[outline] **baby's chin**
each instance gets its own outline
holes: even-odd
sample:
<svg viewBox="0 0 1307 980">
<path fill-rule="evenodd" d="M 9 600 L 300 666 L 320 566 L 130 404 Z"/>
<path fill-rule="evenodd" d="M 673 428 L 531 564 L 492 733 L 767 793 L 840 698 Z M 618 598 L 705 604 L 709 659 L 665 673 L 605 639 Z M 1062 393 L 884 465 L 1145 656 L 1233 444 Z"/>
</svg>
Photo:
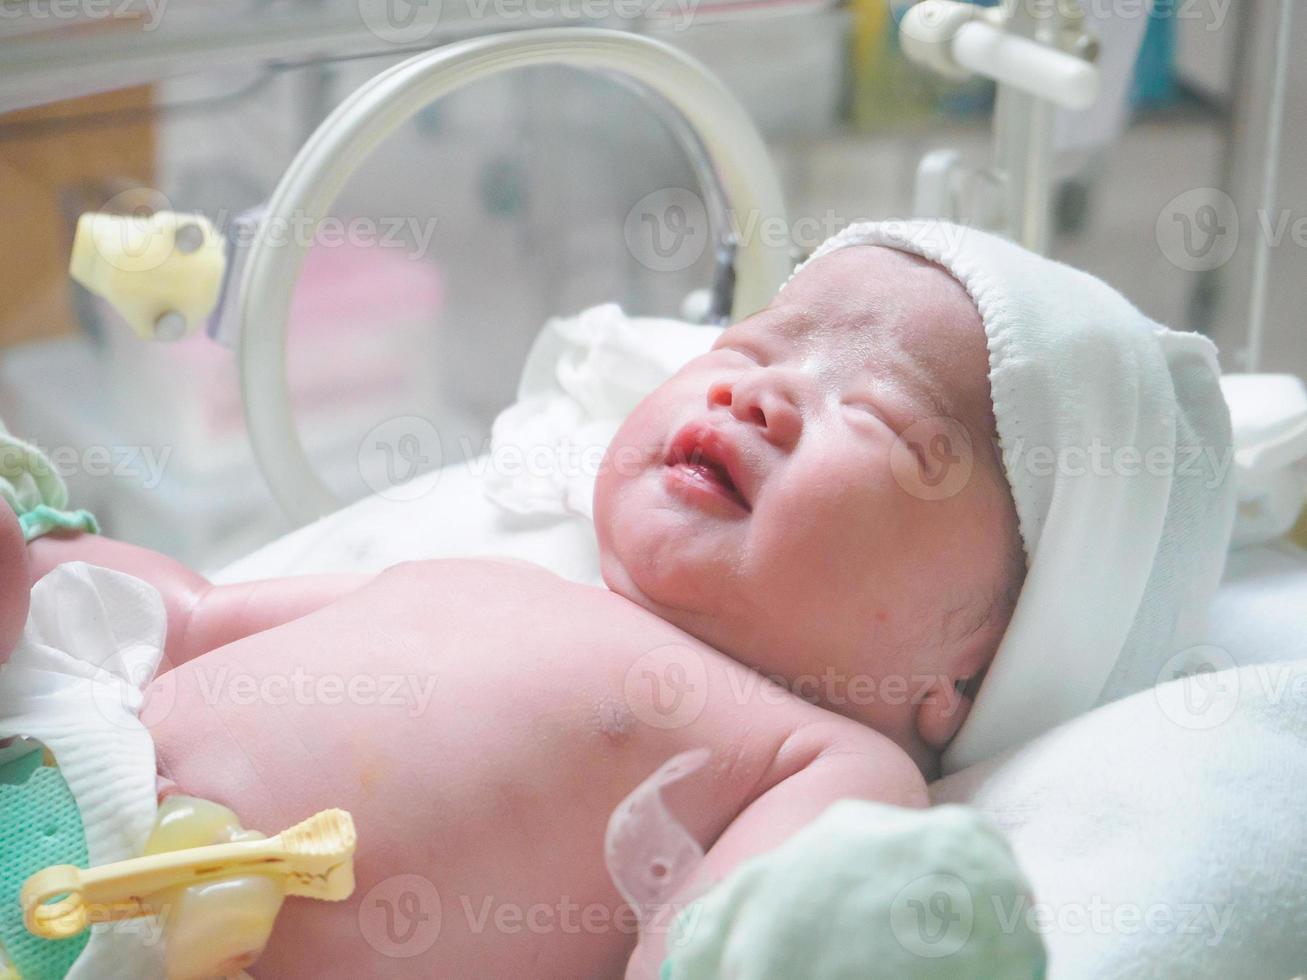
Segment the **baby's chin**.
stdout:
<svg viewBox="0 0 1307 980">
<path fill-rule="evenodd" d="M 605 584 L 611 591 L 648 610 L 663 619 L 697 636 L 700 631 L 697 627 L 711 616 L 714 596 L 721 581 L 720 571 L 707 567 L 700 556 L 685 553 L 669 535 L 656 542 L 645 540 L 631 541 L 600 536 L 600 571 Z"/>
</svg>

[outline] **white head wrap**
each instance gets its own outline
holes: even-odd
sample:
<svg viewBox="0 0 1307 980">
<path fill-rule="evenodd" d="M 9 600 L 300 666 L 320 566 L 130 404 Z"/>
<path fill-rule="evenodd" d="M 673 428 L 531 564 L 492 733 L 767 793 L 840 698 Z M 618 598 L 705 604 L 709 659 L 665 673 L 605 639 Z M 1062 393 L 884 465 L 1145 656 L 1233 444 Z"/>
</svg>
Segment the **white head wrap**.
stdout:
<svg viewBox="0 0 1307 980">
<path fill-rule="evenodd" d="M 1012 492 L 1029 569 L 1013 616 L 962 728 L 943 757 L 945 771 L 960 769 L 1022 742 L 1095 706 L 1158 683 L 1169 661 L 1201 636 L 1203 612 L 1221 576 L 1233 518 L 1234 488 L 1229 415 L 1221 394 L 1216 349 L 1207 338 L 1158 326 L 1102 281 L 990 234 L 936 220 L 853 224 L 821 245 L 809 262 L 849 245 L 881 245 L 916 254 L 942 265 L 965 287 L 983 318 L 989 356 L 989 378 L 1002 461 Z"/>
</svg>

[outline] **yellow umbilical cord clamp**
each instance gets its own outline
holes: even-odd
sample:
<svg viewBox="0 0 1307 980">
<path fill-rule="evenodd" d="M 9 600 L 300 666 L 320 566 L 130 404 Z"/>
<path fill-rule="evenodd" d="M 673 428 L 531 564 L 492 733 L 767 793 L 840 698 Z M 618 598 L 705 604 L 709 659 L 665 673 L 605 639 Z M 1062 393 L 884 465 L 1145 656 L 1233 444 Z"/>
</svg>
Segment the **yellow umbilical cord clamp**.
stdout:
<svg viewBox="0 0 1307 980">
<path fill-rule="evenodd" d="M 45 939 L 59 939 L 75 935 L 91 924 L 162 913 L 151 901 L 164 890 L 246 875 L 264 875 L 282 880 L 285 894 L 336 902 L 348 898 L 354 889 L 353 855 L 358 841 L 350 813 L 339 809 L 328 809 L 268 839 L 233 842 L 171 851 L 87 869 L 69 865 L 51 866 L 30 876 L 21 888 L 20 899 L 27 931 Z"/>
</svg>

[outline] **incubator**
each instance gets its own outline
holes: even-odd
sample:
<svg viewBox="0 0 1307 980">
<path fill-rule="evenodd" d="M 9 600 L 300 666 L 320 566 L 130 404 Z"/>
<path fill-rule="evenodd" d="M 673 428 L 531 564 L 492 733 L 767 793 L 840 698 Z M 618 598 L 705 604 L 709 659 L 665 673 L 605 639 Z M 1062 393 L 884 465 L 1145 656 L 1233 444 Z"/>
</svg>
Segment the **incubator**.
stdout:
<svg viewBox="0 0 1307 980">
<path fill-rule="evenodd" d="M 602 586 L 592 522 L 593 462 L 632 407 L 732 323 L 764 307 L 823 238 L 862 217 L 911 217 L 981 227 L 1142 287 L 1145 313 L 1208 333 L 1221 344 L 1237 492 L 1233 545 L 1202 651 L 1172 664 L 1170 683 L 1099 708 L 1011 753 L 982 752 L 930 787 L 932 803 L 973 806 L 1007 836 L 1038 897 L 1076 909 L 1096 901 L 1175 911 L 1189 889 L 1208 904 L 1226 883 L 1254 914 L 1205 962 L 1183 930 L 1053 929 L 1044 935 L 1050 976 L 1149 976 L 1184 961 L 1186 976 L 1256 976 L 1239 943 L 1264 944 L 1266 963 L 1300 966 L 1307 951 L 1264 913 L 1294 897 L 1307 855 L 1283 820 L 1234 797 L 1222 767 L 1238 768 L 1260 793 L 1278 779 L 1272 755 L 1298 777 L 1304 727 L 1254 680 L 1258 668 L 1300 662 L 1307 591 L 1307 394 L 1299 377 L 1307 363 L 1297 322 L 1303 256 L 1288 250 L 1292 136 L 1285 120 L 1302 113 L 1288 50 L 1304 28 L 1290 1 L 1241 17 L 1245 65 L 1257 38 L 1276 40 L 1263 80 L 1231 76 L 1227 103 L 1262 108 L 1253 122 L 1186 105 L 1177 114 L 1191 125 L 1162 164 L 1149 141 L 1167 122 L 1131 120 L 1138 56 L 1159 19 L 1088 3 L 725 3 L 685 9 L 684 31 L 669 4 L 588 19 L 551 6 L 524 22 L 448 0 L 398 20 L 386 4 L 252 4 L 245 27 L 195 5 L 175 13 L 140 5 L 97 38 L 38 23 L 0 36 L 0 104 L 20 111 L 53 98 L 85 98 L 135 82 L 157 85 L 145 104 L 102 111 L 108 124 L 170 114 L 151 167 L 127 183 L 81 177 L 60 203 L 74 334 L 5 351 L 0 415 L 44 450 L 101 446 L 108 461 L 67 467 L 72 501 L 100 515 L 109 532 L 192 560 L 221 584 L 291 574 L 374 571 L 412 559 L 488 553 L 537 562 L 572 580 Z M 238 900 L 194 891 L 160 975 L 204 976 L 221 944 L 234 973 L 266 942 L 284 895 L 347 899 L 355 840 L 349 815 L 336 810 L 257 842 L 225 808 L 181 800 L 163 804 L 144 856 L 119 855 L 101 870 L 69 858 L 27 878 L 22 903 L 32 935 L 67 939 L 89 922 L 86 906 L 109 907 L 101 921 L 150 915 L 199 878 L 245 889 Z M 876 46 L 931 85 L 971 84 L 993 99 L 990 125 L 941 97 L 896 131 L 892 152 L 874 134 L 829 136 L 850 113 L 843 71 Z M 1265 898 L 1230 866 L 1216 885 L 1191 851 L 1222 848 L 1254 861 L 1241 825 L 1257 826 L 1295 870 Z M 1226 728 L 1256 759 L 1195 724 L 1189 698 L 1223 670 L 1251 705 Z M 1080 770 L 1103 745 L 1124 760 L 1120 779 Z M 1135 786 L 1157 825 L 1144 827 L 1120 787 L 1133 776 L 1157 788 Z M 58 118 L 14 118 L 19 130 L 77 126 Z M 942 148 L 930 120 L 954 112 Z"/>
</svg>

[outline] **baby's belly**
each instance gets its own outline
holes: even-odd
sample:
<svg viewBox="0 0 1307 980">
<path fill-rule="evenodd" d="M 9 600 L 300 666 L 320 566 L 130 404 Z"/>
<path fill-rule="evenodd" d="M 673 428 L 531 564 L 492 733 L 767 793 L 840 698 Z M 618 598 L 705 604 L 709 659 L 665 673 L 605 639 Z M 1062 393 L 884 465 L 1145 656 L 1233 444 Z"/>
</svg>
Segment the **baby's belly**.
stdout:
<svg viewBox="0 0 1307 980">
<path fill-rule="evenodd" d="M 155 681 L 147 708 L 162 771 L 188 793 L 229 804 L 247 826 L 273 833 L 327 806 L 351 810 L 359 832 L 355 896 L 338 905 L 296 900 L 287 902 L 257 976 L 567 977 L 619 975 L 637 936 L 602 863 L 606 820 L 618 802 L 673 754 L 703 745 L 713 753 L 708 770 L 679 790 L 673 804 L 700 841 L 710 842 L 761 788 L 779 745 L 817 709 L 761 694 L 761 679 L 617 596 L 569 584 L 537 570 L 480 562 L 442 562 L 402 567 L 321 612 L 206 655 Z"/>
</svg>

